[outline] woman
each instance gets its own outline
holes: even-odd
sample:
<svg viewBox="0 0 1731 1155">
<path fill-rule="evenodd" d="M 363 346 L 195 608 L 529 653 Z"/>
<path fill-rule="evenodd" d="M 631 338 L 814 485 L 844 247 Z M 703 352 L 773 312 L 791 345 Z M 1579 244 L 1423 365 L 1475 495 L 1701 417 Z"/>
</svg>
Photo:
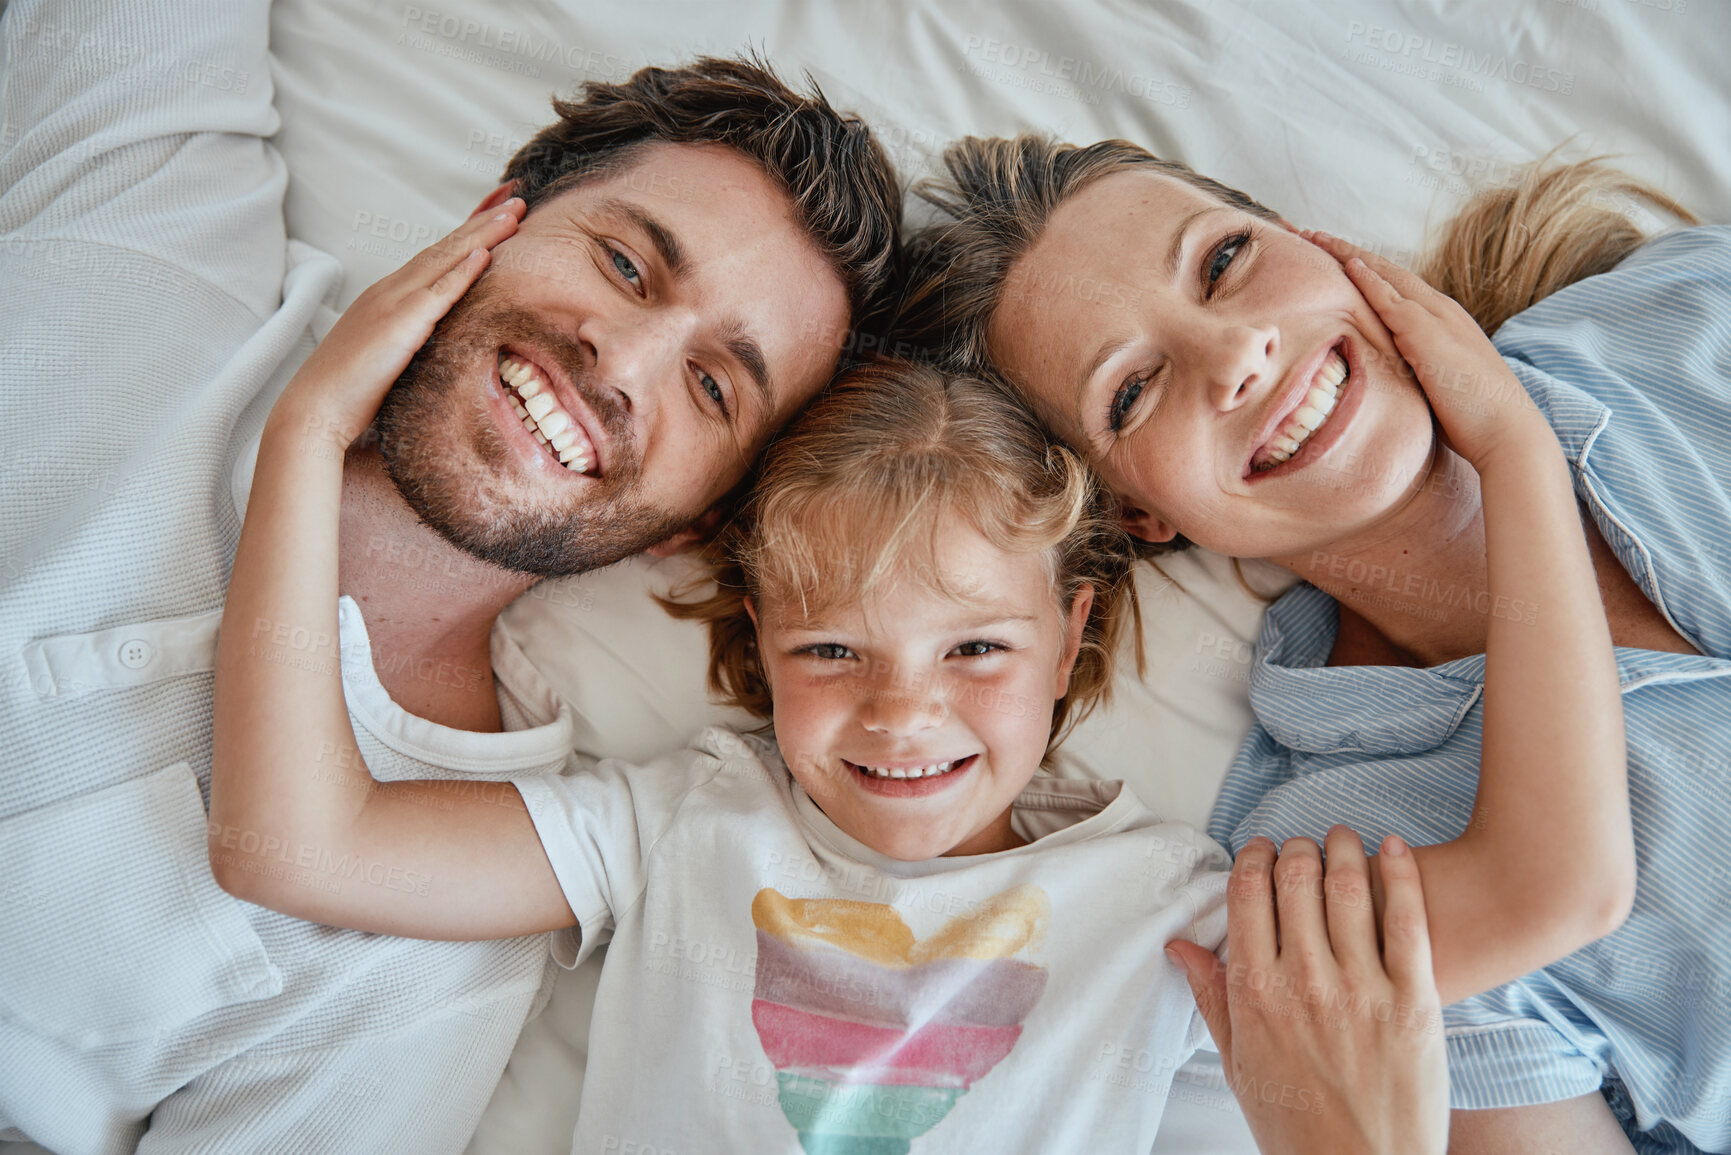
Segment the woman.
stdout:
<svg viewBox="0 0 1731 1155">
<path fill-rule="evenodd" d="M 1481 738 L 1485 640 L 1491 630 L 1539 620 L 1545 608 L 1488 599 L 1478 474 L 1451 448 L 1412 376 L 1448 366 L 1407 366 L 1365 295 L 1378 271 L 1400 301 L 1447 304 L 1411 274 L 1333 240 L 1304 236 L 1255 200 L 1119 140 L 1081 148 L 1028 138 L 959 142 L 945 154 L 950 178 L 924 194 L 946 216 L 918 242 L 922 265 L 907 300 L 908 335 L 972 367 L 994 364 L 1061 434 L 1086 452 L 1120 496 L 1137 537 L 1170 549 L 1191 541 L 1233 556 L 1270 558 L 1305 580 L 1271 608 L 1250 686 L 1258 721 L 1226 781 L 1210 832 L 1237 851 L 1253 836 L 1315 835 L 1340 820 L 1372 840 L 1397 831 L 1419 844 L 1452 839 L 1471 822 L 1522 817 L 1535 840 L 1548 824 L 1526 810 L 1567 781 L 1537 781 L 1500 809 L 1472 809 Z M 1671 200 L 1591 163 L 1532 173 L 1521 186 L 1488 194 L 1449 225 L 1427 278 L 1467 306 L 1513 374 L 1461 373 L 1447 403 L 1470 413 L 1512 402 L 1538 405 L 1568 456 L 1616 650 L 1627 726 L 1628 782 L 1640 879 L 1628 921 L 1591 946 L 1558 932 L 1537 953 L 1538 972 L 1449 1008 L 1454 1150 L 1731 1150 L 1731 949 L 1721 897 L 1731 858 L 1719 834 L 1731 809 L 1731 549 L 1731 229 L 1684 229 L 1647 245 L 1616 207 L 1641 197 L 1693 223 Z M 1545 936 L 1524 917 L 1526 894 L 1566 879 L 1488 878 L 1483 885 L 1509 897 L 1508 915 L 1485 927 L 1484 942 Z M 1476 987 L 1447 988 L 1442 974 L 1465 964 L 1438 938 L 1437 973 L 1447 1002 Z M 1570 904 L 1591 909 L 1590 886 Z"/>
</svg>

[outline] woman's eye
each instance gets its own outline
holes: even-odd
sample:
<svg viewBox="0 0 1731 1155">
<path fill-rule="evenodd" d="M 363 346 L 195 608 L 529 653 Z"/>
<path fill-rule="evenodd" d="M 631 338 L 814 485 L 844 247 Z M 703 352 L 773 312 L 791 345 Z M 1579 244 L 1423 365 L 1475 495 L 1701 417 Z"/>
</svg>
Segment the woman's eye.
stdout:
<svg viewBox="0 0 1731 1155">
<path fill-rule="evenodd" d="M 1150 380 L 1150 375 L 1143 373 L 1138 373 L 1124 381 L 1114 394 L 1110 403 L 1107 418 L 1108 429 L 1115 433 L 1120 431 L 1131 410 Z"/>
<path fill-rule="evenodd" d="M 625 254 L 609 247 L 608 252 L 615 269 L 633 286 L 640 285 L 641 276 L 636 266 Z"/>
<path fill-rule="evenodd" d="M 1210 253 L 1204 265 L 1205 288 L 1210 291 L 1222 276 L 1226 273 L 1241 249 L 1249 243 L 1250 235 L 1247 230 L 1224 238 Z"/>
<path fill-rule="evenodd" d="M 951 652 L 957 656 L 968 657 L 980 657 L 1004 649 L 1000 644 L 984 641 L 970 641 L 958 646 Z"/>
<path fill-rule="evenodd" d="M 698 381 L 705 392 L 721 409 L 725 415 L 726 409 L 724 396 L 721 387 L 715 378 L 706 372 L 698 369 Z"/>
<path fill-rule="evenodd" d="M 831 643 L 820 643 L 803 648 L 801 652 L 820 659 L 830 661 L 843 660 L 851 656 L 851 651 L 843 645 Z"/>
</svg>

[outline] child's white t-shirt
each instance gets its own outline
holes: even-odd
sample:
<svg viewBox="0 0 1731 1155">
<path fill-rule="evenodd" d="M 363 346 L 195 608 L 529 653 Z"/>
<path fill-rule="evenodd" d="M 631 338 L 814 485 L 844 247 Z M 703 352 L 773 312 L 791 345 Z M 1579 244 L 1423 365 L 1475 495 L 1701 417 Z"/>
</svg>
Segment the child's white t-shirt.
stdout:
<svg viewBox="0 0 1731 1155">
<path fill-rule="evenodd" d="M 515 780 L 580 929 L 555 938 L 555 955 L 566 967 L 610 941 L 591 1030 L 588 1072 L 572 1151 L 701 1155 L 711 1152 L 795 1153 L 1145 1151 L 1151 1147 L 1173 1074 L 1207 1033 L 1183 978 L 1162 951 L 1177 936 L 1214 948 L 1224 939 L 1227 855 L 1194 827 L 1157 820 L 1122 784 L 1037 778 L 1017 799 L 1012 820 L 1027 846 L 992 854 L 906 863 L 876 853 L 838 830 L 789 776 L 772 742 L 712 727 L 687 748 L 637 766 L 610 760 L 561 775 Z"/>
</svg>

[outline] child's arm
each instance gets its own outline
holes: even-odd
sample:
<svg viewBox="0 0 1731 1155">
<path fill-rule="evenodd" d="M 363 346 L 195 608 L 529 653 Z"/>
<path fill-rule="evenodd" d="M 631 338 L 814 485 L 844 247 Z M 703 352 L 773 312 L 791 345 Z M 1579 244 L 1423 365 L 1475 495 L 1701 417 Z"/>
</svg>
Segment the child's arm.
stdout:
<svg viewBox="0 0 1731 1155">
<path fill-rule="evenodd" d="M 1620 687 L 1610 636 L 1566 463 L 1552 429 L 1480 329 L 1457 304 L 1402 268 L 1334 239 L 1318 236 L 1316 241 L 1336 256 L 1390 329 L 1404 358 L 1413 368 L 1452 447 L 1474 467 L 1480 477 L 1490 596 L 1494 607 L 1522 606 L 1523 612 L 1492 613 L 1488 628 L 1481 768 L 1473 812 L 1465 833 L 1449 843 L 1413 848 L 1423 874 L 1437 984 L 1445 1004 L 1491 989 L 1557 960 L 1621 926 L 1632 904 L 1636 877 Z"/>
<path fill-rule="evenodd" d="M 502 804 L 439 790 L 439 783 L 375 783 L 356 747 L 342 687 L 337 640 L 338 526 L 345 449 L 374 417 L 385 393 L 437 322 L 485 269 L 491 248 L 514 232 L 524 206 L 514 199 L 496 216 L 480 215 L 359 297 L 286 388 L 267 420 L 224 612 L 217 657 L 209 848 L 215 879 L 235 896 L 302 918 L 348 928 L 429 938 L 472 939 L 508 937 L 575 924 L 519 793 L 507 784 Z"/>
</svg>

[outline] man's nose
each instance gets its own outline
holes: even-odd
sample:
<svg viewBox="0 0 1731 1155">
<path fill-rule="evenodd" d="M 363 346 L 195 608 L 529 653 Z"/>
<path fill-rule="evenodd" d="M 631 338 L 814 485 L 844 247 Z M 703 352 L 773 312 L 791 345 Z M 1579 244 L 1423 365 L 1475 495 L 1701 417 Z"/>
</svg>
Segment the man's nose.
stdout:
<svg viewBox="0 0 1731 1155">
<path fill-rule="evenodd" d="M 657 315 L 642 314 L 592 318 L 579 332 L 591 355 L 598 383 L 617 392 L 626 411 L 641 421 L 652 417 L 663 389 L 678 378 L 688 325 L 680 315 L 664 312 Z"/>
<path fill-rule="evenodd" d="M 1194 361 L 1199 367 L 1210 405 L 1222 412 L 1234 410 L 1259 395 L 1258 386 L 1265 385 L 1277 371 L 1278 333 L 1273 327 L 1232 322 L 1228 322 L 1195 331 L 1192 336 Z"/>
<path fill-rule="evenodd" d="M 911 737 L 936 728 L 948 720 L 949 708 L 943 687 L 935 677 L 907 671 L 885 671 L 872 678 L 864 693 L 859 712 L 862 726 L 868 731 L 891 737 Z"/>
</svg>

